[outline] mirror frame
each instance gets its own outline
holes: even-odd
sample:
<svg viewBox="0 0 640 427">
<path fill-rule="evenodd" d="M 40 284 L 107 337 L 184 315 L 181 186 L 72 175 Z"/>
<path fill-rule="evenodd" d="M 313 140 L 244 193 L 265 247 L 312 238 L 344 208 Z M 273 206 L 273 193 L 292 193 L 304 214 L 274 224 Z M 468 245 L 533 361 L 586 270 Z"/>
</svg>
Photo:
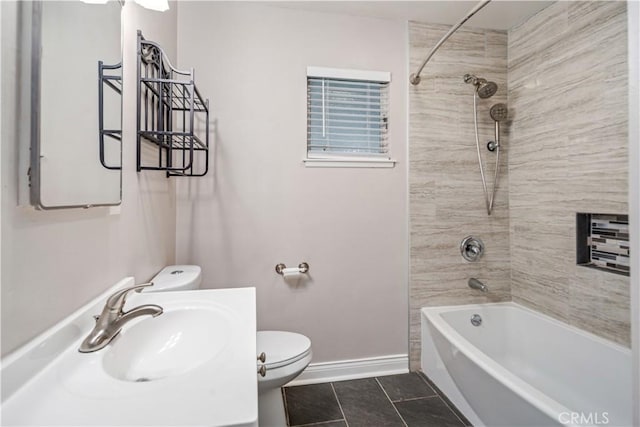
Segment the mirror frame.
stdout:
<svg viewBox="0 0 640 427">
<path fill-rule="evenodd" d="M 75 208 L 85 208 L 122 205 L 122 170 L 120 166 L 120 181 L 119 198 L 117 202 L 86 204 L 81 204 L 46 206 L 41 201 L 41 172 L 40 168 L 41 150 L 41 89 L 42 57 L 42 28 L 43 0 L 34 0 L 31 4 L 31 29 L 30 54 L 25 56 L 30 57 L 30 89 L 29 93 L 30 115 L 30 122 L 29 126 L 30 140 L 29 167 L 27 172 L 29 189 L 29 203 L 39 210 L 53 210 Z M 123 48 L 123 0 L 118 0 L 120 7 L 120 53 L 122 62 Z M 120 122 L 123 123 L 123 94 L 120 99 Z M 122 166 L 123 147 L 120 139 L 120 163 Z M 99 129 L 96 129 L 96 144 L 100 144 Z M 104 167 L 98 157 L 96 161 L 96 167 Z M 122 70 L 122 78 L 125 75 Z"/>
</svg>

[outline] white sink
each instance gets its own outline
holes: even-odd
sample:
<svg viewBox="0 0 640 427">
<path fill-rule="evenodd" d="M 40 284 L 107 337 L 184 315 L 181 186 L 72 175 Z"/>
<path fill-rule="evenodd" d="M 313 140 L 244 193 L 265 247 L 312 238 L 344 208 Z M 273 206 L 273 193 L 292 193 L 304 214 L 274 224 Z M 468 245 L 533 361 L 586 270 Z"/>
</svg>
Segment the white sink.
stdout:
<svg viewBox="0 0 640 427">
<path fill-rule="evenodd" d="M 248 288 L 132 294 L 127 301 L 125 310 L 144 304 L 157 304 L 164 308 L 164 313 L 157 317 L 142 317 L 131 320 L 107 347 L 92 353 L 79 353 L 79 345 L 95 324 L 91 316 L 100 312 L 107 297 L 115 290 L 132 285 L 133 280 L 128 278 L 18 351 L 2 360 L 2 398 L 1 425 L 25 425 L 140 426 L 144 425 L 199 426 L 257 426 L 258 405 L 257 400 L 255 290 Z"/>
<path fill-rule="evenodd" d="M 121 332 L 107 348 L 103 360 L 103 367 L 108 374 L 120 380 L 139 382 L 153 381 L 186 373 L 210 362 L 226 348 L 230 337 L 229 332 L 231 328 L 232 314 L 227 310 L 220 308 L 192 308 L 165 309 L 163 314 L 154 318 L 148 317 Z"/>
</svg>

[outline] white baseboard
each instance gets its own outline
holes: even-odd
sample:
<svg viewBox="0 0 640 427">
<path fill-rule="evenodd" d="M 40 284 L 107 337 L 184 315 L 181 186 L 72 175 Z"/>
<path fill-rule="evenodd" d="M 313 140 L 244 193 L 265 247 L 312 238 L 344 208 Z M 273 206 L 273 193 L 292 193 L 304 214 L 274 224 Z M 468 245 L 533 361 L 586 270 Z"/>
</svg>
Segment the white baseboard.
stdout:
<svg viewBox="0 0 640 427">
<path fill-rule="evenodd" d="M 404 354 L 393 355 L 351 360 L 344 360 L 331 362 L 313 363 L 308 366 L 296 379 L 287 384 L 287 386 L 293 386 L 338 381 L 365 378 L 388 375 L 400 374 L 409 372 L 408 365 L 408 355 Z"/>
</svg>

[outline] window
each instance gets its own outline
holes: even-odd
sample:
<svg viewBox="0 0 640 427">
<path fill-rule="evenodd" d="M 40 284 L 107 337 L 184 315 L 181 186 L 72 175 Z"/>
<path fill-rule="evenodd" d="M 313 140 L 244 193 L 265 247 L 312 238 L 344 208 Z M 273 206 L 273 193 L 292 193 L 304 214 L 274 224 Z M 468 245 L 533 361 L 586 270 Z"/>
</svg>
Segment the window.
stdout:
<svg viewBox="0 0 640 427">
<path fill-rule="evenodd" d="M 304 163 L 308 166 L 333 166 L 352 167 L 365 166 L 392 167 L 395 163 L 389 158 L 387 141 L 390 73 L 385 72 L 331 69 L 316 67 L 307 67 L 307 158 Z"/>
</svg>

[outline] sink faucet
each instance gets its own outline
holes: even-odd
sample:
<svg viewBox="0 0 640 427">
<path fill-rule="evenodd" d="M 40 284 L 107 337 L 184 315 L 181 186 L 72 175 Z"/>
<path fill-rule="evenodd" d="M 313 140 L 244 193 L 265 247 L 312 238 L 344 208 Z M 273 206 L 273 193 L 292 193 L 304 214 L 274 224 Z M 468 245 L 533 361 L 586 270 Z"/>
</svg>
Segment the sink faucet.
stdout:
<svg viewBox="0 0 640 427">
<path fill-rule="evenodd" d="M 97 351 L 105 347 L 120 331 L 123 326 L 132 319 L 145 315 L 150 315 L 155 317 L 163 313 L 162 307 L 152 304 L 142 305 L 134 308 L 125 313 L 123 310 L 127 295 L 133 291 L 138 291 L 145 287 L 153 286 L 153 282 L 134 286 L 120 290 L 111 295 L 107 300 L 100 316 L 96 317 L 96 324 L 93 329 L 84 340 L 79 348 L 79 352 L 85 353 Z"/>
<path fill-rule="evenodd" d="M 479 290 L 484 293 L 488 292 L 488 287 L 479 280 L 475 278 L 470 278 L 468 281 L 468 286 L 473 289 Z"/>
</svg>

